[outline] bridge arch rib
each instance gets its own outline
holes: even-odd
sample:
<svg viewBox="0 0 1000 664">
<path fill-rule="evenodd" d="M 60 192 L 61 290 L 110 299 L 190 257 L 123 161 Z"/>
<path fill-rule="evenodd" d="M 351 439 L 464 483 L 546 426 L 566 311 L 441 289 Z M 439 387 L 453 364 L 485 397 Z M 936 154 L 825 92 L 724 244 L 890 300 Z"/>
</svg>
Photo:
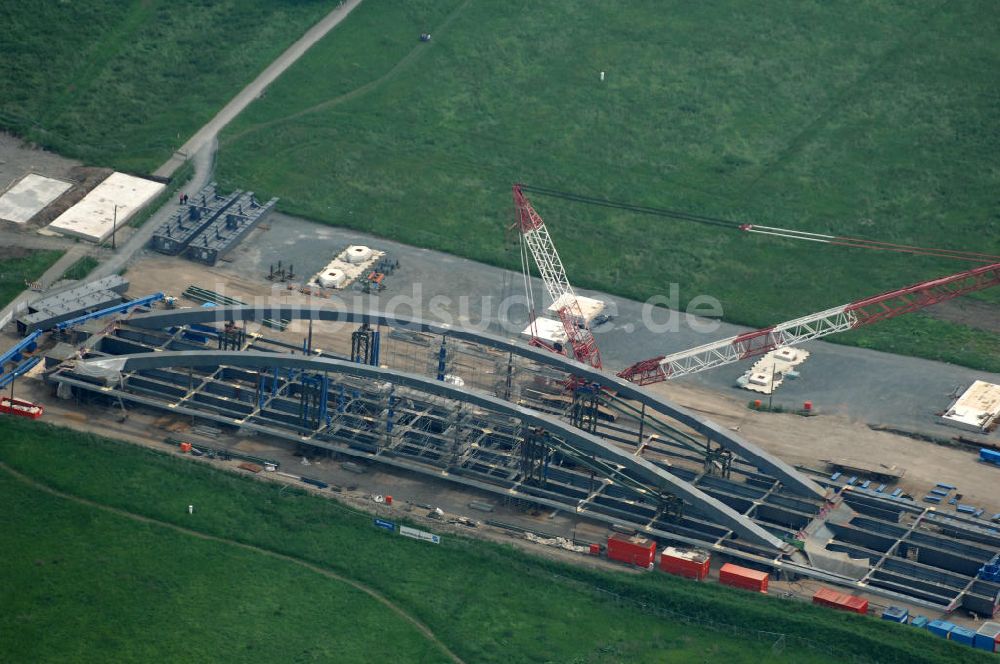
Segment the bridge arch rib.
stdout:
<svg viewBox="0 0 1000 664">
<path fill-rule="evenodd" d="M 152 330 L 184 325 L 218 323 L 228 321 L 301 320 L 384 326 L 454 338 L 491 347 L 576 376 L 611 389 L 620 395 L 644 405 L 654 412 L 684 424 L 780 481 L 788 489 L 798 494 L 816 498 L 825 497 L 825 490 L 785 462 L 731 431 L 689 410 L 642 389 L 630 382 L 557 354 L 530 346 L 517 340 L 486 332 L 404 316 L 374 311 L 352 311 L 327 307 L 281 306 L 253 306 L 249 305 L 165 310 L 136 315 L 129 319 L 128 325 Z"/>
<path fill-rule="evenodd" d="M 383 381 L 429 394 L 471 404 L 507 416 L 516 418 L 530 426 L 542 428 L 573 448 L 622 467 L 653 490 L 666 491 L 678 496 L 708 518 L 730 529 L 742 539 L 775 551 L 783 546 L 780 540 L 747 517 L 686 481 L 674 476 L 653 464 L 556 418 L 484 393 L 469 390 L 432 378 L 335 359 L 256 351 L 174 351 L 125 355 L 87 360 L 82 363 L 121 372 L 168 368 L 188 368 L 225 366 L 258 369 L 289 369 L 345 375 L 376 381 Z"/>
</svg>

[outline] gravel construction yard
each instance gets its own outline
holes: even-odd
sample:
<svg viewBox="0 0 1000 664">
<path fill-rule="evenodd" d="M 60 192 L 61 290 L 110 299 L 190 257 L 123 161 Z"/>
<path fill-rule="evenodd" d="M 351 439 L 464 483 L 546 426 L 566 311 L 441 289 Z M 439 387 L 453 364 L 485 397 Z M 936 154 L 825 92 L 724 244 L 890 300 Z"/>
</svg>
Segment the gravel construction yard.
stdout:
<svg viewBox="0 0 1000 664">
<path fill-rule="evenodd" d="M 293 265 L 296 274 L 306 280 L 350 244 L 361 244 L 387 251 L 400 260 L 400 268 L 386 278 L 387 289 L 379 295 L 365 296 L 354 290 L 347 291 L 346 306 L 366 306 L 458 324 L 488 327 L 491 331 L 516 336 L 526 323 L 527 310 L 521 303 L 509 307 L 510 324 L 500 325 L 495 318 L 505 298 L 524 297 L 520 274 L 438 252 L 392 242 L 350 230 L 327 227 L 275 212 L 225 261 L 208 270 L 198 264 L 149 253 L 129 270 L 133 293 L 145 293 L 168 287 L 177 296 L 191 283 L 215 290 L 232 289 L 240 298 L 269 296 L 275 286 L 264 278 L 272 264 Z M 847 421 L 896 427 L 949 438 L 961 432 L 938 424 L 936 415 L 950 405 L 954 395 L 978 379 L 1000 384 L 1000 375 L 943 363 L 823 342 L 813 342 L 805 345 L 812 355 L 799 368 L 800 378 L 783 382 L 773 402 L 797 409 L 804 400 L 811 400 L 820 414 L 841 416 Z M 606 368 L 616 371 L 636 361 L 689 348 L 745 331 L 743 327 L 703 320 L 697 321 L 715 328 L 712 332 L 695 331 L 686 317 L 658 307 L 651 315 L 653 321 L 670 329 L 662 333 L 643 326 L 643 304 L 591 290 L 580 293 L 608 301 L 617 318 L 595 330 Z M 735 386 L 736 379 L 752 364 L 752 360 L 682 378 L 662 388 L 674 398 L 693 387 L 718 392 L 734 403 L 745 405 L 754 395 Z M 543 292 L 539 281 L 533 286 L 537 297 Z"/>
</svg>

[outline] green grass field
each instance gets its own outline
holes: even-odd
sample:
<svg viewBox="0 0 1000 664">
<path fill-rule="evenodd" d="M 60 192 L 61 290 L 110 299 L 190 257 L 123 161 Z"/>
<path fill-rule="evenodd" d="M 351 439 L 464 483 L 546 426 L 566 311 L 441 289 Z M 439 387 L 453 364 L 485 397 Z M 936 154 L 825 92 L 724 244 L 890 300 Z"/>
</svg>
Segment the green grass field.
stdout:
<svg viewBox="0 0 1000 664">
<path fill-rule="evenodd" d="M 14 256 L 0 259 L 0 308 L 4 307 L 26 289 L 25 282 L 37 280 L 42 274 L 62 256 L 62 252 L 49 250 L 29 251 L 17 252 Z"/>
<path fill-rule="evenodd" d="M 91 256 L 84 256 L 70 267 L 63 275 L 64 279 L 83 280 L 99 265 L 99 261 L 95 258 Z"/>
<path fill-rule="evenodd" d="M 0 475 L 0 497 L 5 505 L 3 550 L 5 559 L 3 601 L 6 638 L 0 636 L 0 654 L 8 662 L 83 661 L 147 662 L 156 661 L 244 662 L 249 661 L 325 661 L 352 662 L 391 661 L 398 651 L 412 653 L 411 661 L 441 662 L 441 653 L 422 635 L 362 592 L 291 564 L 213 542 L 208 542 L 152 525 L 137 523 L 31 489 L 4 473 Z"/>
<path fill-rule="evenodd" d="M 303 492 L 224 473 L 170 455 L 35 423 L 0 420 L 0 462 L 42 484 L 88 501 L 294 558 L 369 586 L 425 625 L 465 662 L 830 662 L 857 655 L 876 662 L 980 662 L 975 652 L 896 625 L 662 575 L 597 572 L 526 555 L 513 548 L 450 535 L 438 546 L 407 540 L 372 527 L 371 517 Z M 161 661 L 441 661 L 444 654 L 420 634 L 347 587 L 284 560 L 186 534 L 45 494 L 0 470 L 0 496 L 7 507 L 2 513 L 0 591 L 7 629 L 0 630 L 0 661 L 147 661 L 151 652 Z M 785 651 L 774 654 L 771 639 L 762 642 L 736 629 L 787 633 Z M 667 616 L 665 610 L 696 619 L 689 626 Z M 731 626 L 713 631 L 702 624 L 708 620 Z M 395 647 L 387 660 L 380 653 Z"/>
<path fill-rule="evenodd" d="M 279 54 L 335 5 L 322 0 L 132 0 L 119 2 L 88 2 L 0 3 L 0 48 L 5 62 L 0 71 L 0 126 L 63 154 L 93 163 L 134 171 L 152 171 L 164 161 Z"/>
<path fill-rule="evenodd" d="M 286 211 L 514 268 L 517 254 L 504 248 L 504 227 L 512 222 L 511 183 L 518 181 L 589 195 L 807 231 L 1000 254 L 997 153 L 1000 148 L 995 71 L 1000 67 L 1000 25 L 992 2 L 874 2 L 851 5 L 785 0 L 757 8 L 730 3 L 652 2 L 464 2 L 460 0 L 386 0 L 364 4 L 291 69 L 223 133 L 219 180 L 281 198 Z M 679 282 L 682 301 L 703 293 L 720 298 L 728 321 L 761 326 L 965 268 L 962 262 L 780 240 L 535 196 L 533 203 L 548 223 L 573 282 L 643 300 Z M 840 337 L 846 342 L 1000 370 L 998 335 L 923 316 L 898 321 L 890 330 Z M 415 38 L 425 29 L 434 36 L 428 45 Z M 1000 292 L 976 296 L 997 304 Z"/>
</svg>

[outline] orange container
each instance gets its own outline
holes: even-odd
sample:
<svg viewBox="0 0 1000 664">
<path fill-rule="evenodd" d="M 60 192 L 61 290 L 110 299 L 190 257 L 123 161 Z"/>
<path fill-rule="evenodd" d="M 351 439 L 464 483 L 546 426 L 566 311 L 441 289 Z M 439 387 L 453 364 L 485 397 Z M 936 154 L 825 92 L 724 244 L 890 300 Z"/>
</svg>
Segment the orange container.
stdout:
<svg viewBox="0 0 1000 664">
<path fill-rule="evenodd" d="M 187 453 L 191 452 L 192 448 L 191 443 L 186 442 L 182 442 L 179 446 L 181 453 Z"/>
<path fill-rule="evenodd" d="M 813 595 L 813 603 L 817 605 L 826 606 L 830 608 L 852 612 L 865 615 L 868 609 L 868 600 L 851 595 L 839 592 L 826 588 L 821 588 Z"/>
<path fill-rule="evenodd" d="M 708 576 L 710 565 L 710 555 L 706 552 L 702 551 L 677 549 L 672 547 L 668 547 L 662 550 L 659 568 L 668 573 L 698 580 L 703 580 Z"/>
<path fill-rule="evenodd" d="M 627 563 L 642 567 L 652 567 L 655 558 L 656 546 L 655 541 L 638 536 L 629 537 L 621 534 L 614 534 L 609 537 L 607 543 L 607 554 L 609 559 Z"/>
<path fill-rule="evenodd" d="M 767 589 L 769 577 L 768 573 L 735 565 L 730 563 L 725 563 L 720 570 L 719 579 L 722 584 L 763 593 L 767 593 Z"/>
</svg>

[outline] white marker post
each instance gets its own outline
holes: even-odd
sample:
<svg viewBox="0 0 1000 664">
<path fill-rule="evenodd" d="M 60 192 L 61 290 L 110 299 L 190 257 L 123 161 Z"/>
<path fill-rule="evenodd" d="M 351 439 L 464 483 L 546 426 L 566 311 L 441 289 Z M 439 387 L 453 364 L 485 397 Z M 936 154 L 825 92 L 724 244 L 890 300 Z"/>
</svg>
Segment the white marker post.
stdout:
<svg viewBox="0 0 1000 664">
<path fill-rule="evenodd" d="M 600 81 L 604 82 L 603 81 L 605 80 L 605 73 L 606 72 L 602 71 L 600 73 Z"/>
</svg>

